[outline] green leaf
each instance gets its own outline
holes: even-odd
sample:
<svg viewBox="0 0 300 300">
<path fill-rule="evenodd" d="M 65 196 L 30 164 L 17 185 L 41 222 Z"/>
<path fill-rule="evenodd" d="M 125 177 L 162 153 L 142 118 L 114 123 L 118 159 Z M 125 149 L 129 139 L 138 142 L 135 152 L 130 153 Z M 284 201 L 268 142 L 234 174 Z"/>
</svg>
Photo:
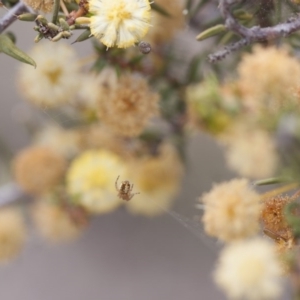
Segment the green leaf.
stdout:
<svg viewBox="0 0 300 300">
<path fill-rule="evenodd" d="M 122 73 L 122 70 L 120 66 L 118 65 L 116 65 L 114 66 L 117 77 L 120 78 Z"/>
<path fill-rule="evenodd" d="M 91 69 L 96 72 L 99 73 L 102 71 L 107 64 L 107 61 L 105 59 L 99 58 L 94 64 Z"/>
<path fill-rule="evenodd" d="M 235 17 L 240 20 L 244 21 L 248 21 L 253 19 L 254 16 L 253 15 L 249 13 L 244 10 L 240 9 L 236 9 L 238 10 L 234 10 L 233 13 L 234 17 Z"/>
<path fill-rule="evenodd" d="M 280 177 L 271 177 L 273 178 L 269 178 L 261 180 L 254 182 L 255 187 L 256 186 L 269 185 L 283 183 L 291 182 L 291 179 Z"/>
<path fill-rule="evenodd" d="M 291 202 L 291 203 L 286 204 L 283 211 L 284 213 L 285 218 L 288 224 L 292 229 L 294 235 L 297 240 L 300 236 L 300 225 L 299 210 L 300 206 L 299 203 L 295 202 Z"/>
<path fill-rule="evenodd" d="M 223 24 L 219 24 L 205 30 L 198 35 L 197 35 L 196 39 L 199 41 L 201 41 L 218 34 L 226 31 L 227 30 L 225 25 Z"/>
<path fill-rule="evenodd" d="M 28 13 L 24 13 L 20 15 L 18 15 L 18 20 L 23 21 L 35 21 L 35 19 L 36 19 L 38 15 L 36 14 Z"/>
<path fill-rule="evenodd" d="M 3 34 L 4 35 L 0 35 L 0 53 L 2 52 L 12 57 L 21 62 L 26 63 L 35 67 L 36 67 L 36 64 L 34 60 L 21 50 L 15 46 L 15 45 L 12 41 L 7 35 Z"/>
<path fill-rule="evenodd" d="M 172 17 L 172 15 L 167 11 L 159 5 L 155 3 L 152 3 L 151 6 L 152 9 L 161 14 L 165 16 L 166 17 Z"/>
<path fill-rule="evenodd" d="M 90 34 L 92 33 L 91 32 L 90 29 L 86 29 L 83 33 L 80 34 L 77 38 L 72 44 L 79 42 L 85 41 L 86 40 L 94 36 Z"/>
</svg>

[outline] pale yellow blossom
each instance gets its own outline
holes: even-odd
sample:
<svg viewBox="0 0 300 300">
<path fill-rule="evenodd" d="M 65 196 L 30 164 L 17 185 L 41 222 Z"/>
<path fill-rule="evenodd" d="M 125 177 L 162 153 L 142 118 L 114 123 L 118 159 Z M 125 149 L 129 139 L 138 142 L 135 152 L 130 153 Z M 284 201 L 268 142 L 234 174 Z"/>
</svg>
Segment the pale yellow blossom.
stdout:
<svg viewBox="0 0 300 300">
<path fill-rule="evenodd" d="M 283 108 L 290 107 L 298 107 L 299 97 L 296 96 L 296 92 L 299 90 L 300 66 L 299 60 L 289 54 L 286 48 L 266 47 L 256 46 L 251 54 L 244 54 L 243 58 L 238 67 L 238 72 L 239 76 L 238 83 L 240 89 L 242 101 L 249 111 L 257 114 L 268 113 L 272 114 L 280 112 Z"/>
<path fill-rule="evenodd" d="M 282 270 L 276 254 L 274 245 L 262 238 L 254 238 L 256 239 L 237 242 L 229 245 L 221 253 L 215 275 L 215 281 L 225 292 L 229 299 L 246 299 L 251 300 L 272 299 L 276 299 L 280 296 L 282 289 L 280 282 Z"/>
<path fill-rule="evenodd" d="M 239 128 L 237 127 L 223 137 L 225 142 L 226 148 L 225 157 L 230 168 L 243 176 L 253 178 L 263 178 L 272 176 L 275 173 L 279 160 L 276 150 L 275 144 L 270 135 L 265 131 L 259 129 L 247 128 Z"/>
<path fill-rule="evenodd" d="M 117 46 L 119 48 L 126 48 L 132 46 L 143 38 L 147 32 L 150 26 L 151 9 L 149 0 L 90 0 L 89 5 L 89 10 L 93 15 L 90 23 L 91 33 L 105 45 L 109 47 Z"/>
<path fill-rule="evenodd" d="M 115 210 L 122 202 L 117 196 L 117 192 L 115 188 L 115 182 L 118 176 L 123 176 L 125 169 L 124 163 L 119 156 L 106 150 L 87 150 L 77 157 L 72 163 L 67 174 L 67 192 L 73 197 L 74 201 L 82 206 L 92 213 L 106 213 Z"/>
<path fill-rule="evenodd" d="M 259 220 L 261 208 L 260 199 L 259 195 L 255 191 L 250 188 L 249 183 L 246 179 L 235 179 L 230 181 L 215 185 L 211 191 L 203 195 L 200 199 L 204 204 L 204 214 L 202 220 L 204 224 L 204 229 L 208 235 L 216 237 L 221 240 L 226 241 L 238 240 L 255 234 L 259 229 Z"/>
<path fill-rule="evenodd" d="M 43 43 L 34 47 L 32 51 L 28 54 L 35 60 L 37 65 L 36 69 L 24 64 L 21 65 L 18 79 L 22 95 L 30 102 L 42 108 L 51 108 L 58 107 L 72 100 L 77 91 L 79 81 L 78 77 L 79 71 L 79 67 L 75 53 L 72 47 L 62 43 Z"/>
</svg>

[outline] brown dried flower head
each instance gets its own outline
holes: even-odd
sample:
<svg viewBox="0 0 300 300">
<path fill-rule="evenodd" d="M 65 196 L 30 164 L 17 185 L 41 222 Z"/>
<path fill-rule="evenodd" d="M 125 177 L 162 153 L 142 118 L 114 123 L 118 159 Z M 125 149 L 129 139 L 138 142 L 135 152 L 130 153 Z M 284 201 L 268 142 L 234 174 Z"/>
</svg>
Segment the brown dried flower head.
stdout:
<svg viewBox="0 0 300 300">
<path fill-rule="evenodd" d="M 290 227 L 287 223 L 285 219 L 283 210 L 286 204 L 290 203 L 294 200 L 292 197 L 280 195 L 268 199 L 264 201 L 263 206 L 261 213 L 261 219 L 264 230 L 266 234 L 275 240 L 281 245 L 285 242 L 287 242 L 292 239 L 292 231 Z"/>
<path fill-rule="evenodd" d="M 13 165 L 13 169 L 15 177 L 17 182 L 26 192 L 34 194 L 40 194 L 46 192 L 60 182 L 66 168 L 66 162 L 64 158 L 53 150 L 52 149 L 40 146 L 33 146 L 22 151 L 18 154 L 14 161 Z"/>
<path fill-rule="evenodd" d="M 104 97 L 99 101 L 98 114 L 101 121 L 117 134 L 124 136 L 138 136 L 144 129 L 151 117 L 157 115 L 158 111 L 158 102 L 159 98 L 158 94 L 151 92 L 146 80 L 141 77 L 132 75 L 123 75 L 116 84 L 109 87 L 103 87 L 103 93 Z"/>
</svg>

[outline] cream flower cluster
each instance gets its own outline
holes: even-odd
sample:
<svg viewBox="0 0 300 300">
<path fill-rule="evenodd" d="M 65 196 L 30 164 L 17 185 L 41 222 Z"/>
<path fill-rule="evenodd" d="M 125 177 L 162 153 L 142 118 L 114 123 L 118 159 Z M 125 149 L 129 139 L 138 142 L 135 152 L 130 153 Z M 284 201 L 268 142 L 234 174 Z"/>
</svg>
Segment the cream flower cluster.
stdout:
<svg viewBox="0 0 300 300">
<path fill-rule="evenodd" d="M 259 218 L 261 209 L 260 198 L 258 194 L 249 187 L 249 182 L 245 179 L 236 179 L 226 182 L 214 186 L 210 192 L 203 195 L 200 200 L 204 203 L 204 210 L 203 221 L 205 230 L 208 235 L 216 237 L 224 241 L 232 241 L 245 238 L 254 234 L 259 230 Z"/>
<path fill-rule="evenodd" d="M 152 92 L 147 82 L 143 77 L 136 75 L 124 74 L 117 81 L 106 84 L 102 86 L 102 97 L 98 105 L 98 115 L 100 120 L 115 133 L 121 136 L 126 136 L 131 137 L 138 136 L 145 128 L 148 124 L 151 118 L 157 115 L 159 109 L 158 105 L 159 97 L 158 93 Z"/>
<path fill-rule="evenodd" d="M 76 93 L 79 81 L 78 75 L 79 73 L 79 66 L 77 63 L 77 58 L 73 49 L 65 44 L 61 43 L 57 44 L 53 43 L 41 43 L 34 48 L 30 53 L 30 55 L 36 62 L 37 66 L 36 70 L 30 66 L 23 64 L 20 69 L 19 76 L 19 83 L 22 94 L 28 101 L 42 108 L 52 108 L 59 107 L 72 99 Z"/>
<path fill-rule="evenodd" d="M 215 279 L 217 283 L 226 293 L 230 299 L 245 299 L 250 300 L 273 299 L 277 299 L 280 295 L 282 291 L 281 284 L 280 284 L 282 272 L 280 264 L 273 244 L 263 238 L 257 238 L 250 240 L 238 242 L 228 245 L 221 253 L 215 275 Z"/>
<path fill-rule="evenodd" d="M 279 113 L 281 109 L 294 105 L 298 106 L 298 97 L 295 97 L 300 86 L 299 82 L 300 72 L 300 63 L 295 57 L 291 56 L 286 48 L 266 47 L 256 46 L 251 54 L 245 54 L 241 62 L 238 67 L 239 78 L 237 82 L 239 87 L 243 104 L 249 109 L 257 114 L 268 112 L 269 113 Z"/>
<path fill-rule="evenodd" d="M 94 14 L 91 18 L 90 25 L 91 33 L 101 41 L 105 46 L 110 47 L 116 46 L 119 48 L 126 48 L 131 46 L 140 41 L 142 37 L 144 37 L 150 26 L 151 9 L 149 0 L 91 0 L 89 3 L 89 11 Z"/>
<path fill-rule="evenodd" d="M 275 173 L 279 160 L 276 150 L 275 144 L 268 132 L 260 129 L 240 128 L 238 126 L 229 133 L 226 133 L 225 141 L 223 143 L 226 147 L 225 156 L 229 167 L 240 175 L 252 178 L 266 178 L 271 176 Z"/>
<path fill-rule="evenodd" d="M 273 209 L 274 204 L 270 204 L 265 210 L 261 202 L 261 198 L 255 191 L 250 188 L 249 183 L 246 179 L 235 179 L 217 185 L 208 193 L 204 194 L 201 199 L 204 204 L 204 214 L 202 219 L 206 233 L 219 239 L 226 242 L 225 248 L 221 251 L 219 259 L 214 275 L 215 281 L 220 288 L 224 290 L 229 299 L 244 299 L 249 300 L 276 299 L 280 296 L 282 289 L 281 281 L 282 273 L 282 263 L 279 258 L 276 249 L 275 244 L 264 237 L 253 237 L 258 231 L 263 211 L 263 218 L 267 218 L 272 225 L 277 222 L 276 215 L 278 212 L 277 206 Z M 275 226 L 266 228 L 267 229 L 273 230 Z"/>
</svg>

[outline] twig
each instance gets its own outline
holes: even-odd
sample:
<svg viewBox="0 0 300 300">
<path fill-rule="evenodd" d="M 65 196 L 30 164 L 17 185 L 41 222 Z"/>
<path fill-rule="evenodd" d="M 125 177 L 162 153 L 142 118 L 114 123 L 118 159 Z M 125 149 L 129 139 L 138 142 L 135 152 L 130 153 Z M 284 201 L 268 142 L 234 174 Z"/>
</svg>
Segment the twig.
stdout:
<svg viewBox="0 0 300 300">
<path fill-rule="evenodd" d="M 16 20 L 18 15 L 23 14 L 21 13 L 31 12 L 33 13 L 34 11 L 21 1 L 18 3 L 10 9 L 8 11 L 3 17 L 4 18 L 0 19 L 0 34 Z"/>
<path fill-rule="evenodd" d="M 69 12 L 63 0 L 60 0 L 60 6 L 66 17 L 70 16 L 69 15 Z"/>
<path fill-rule="evenodd" d="M 230 45 L 226 47 L 222 50 L 210 55 L 209 58 L 210 62 L 215 62 L 222 59 L 232 52 L 237 50 L 243 47 L 256 42 L 265 42 L 287 36 L 299 30 L 300 28 L 300 16 L 289 18 L 286 22 L 269 27 L 265 27 L 255 26 L 248 28 L 240 24 L 235 18 L 231 12 L 231 7 L 234 3 L 234 1 L 228 0 L 220 0 L 219 9 L 225 20 L 225 25 L 227 29 L 233 32 L 242 37 L 242 39 L 237 42 Z"/>
<path fill-rule="evenodd" d="M 208 57 L 209 62 L 214 63 L 223 59 L 228 55 L 232 53 L 233 52 L 237 51 L 243 47 L 244 47 L 250 44 L 250 41 L 247 39 L 242 39 L 238 41 L 238 42 L 230 44 L 223 49 L 213 54 L 210 54 Z"/>
</svg>

